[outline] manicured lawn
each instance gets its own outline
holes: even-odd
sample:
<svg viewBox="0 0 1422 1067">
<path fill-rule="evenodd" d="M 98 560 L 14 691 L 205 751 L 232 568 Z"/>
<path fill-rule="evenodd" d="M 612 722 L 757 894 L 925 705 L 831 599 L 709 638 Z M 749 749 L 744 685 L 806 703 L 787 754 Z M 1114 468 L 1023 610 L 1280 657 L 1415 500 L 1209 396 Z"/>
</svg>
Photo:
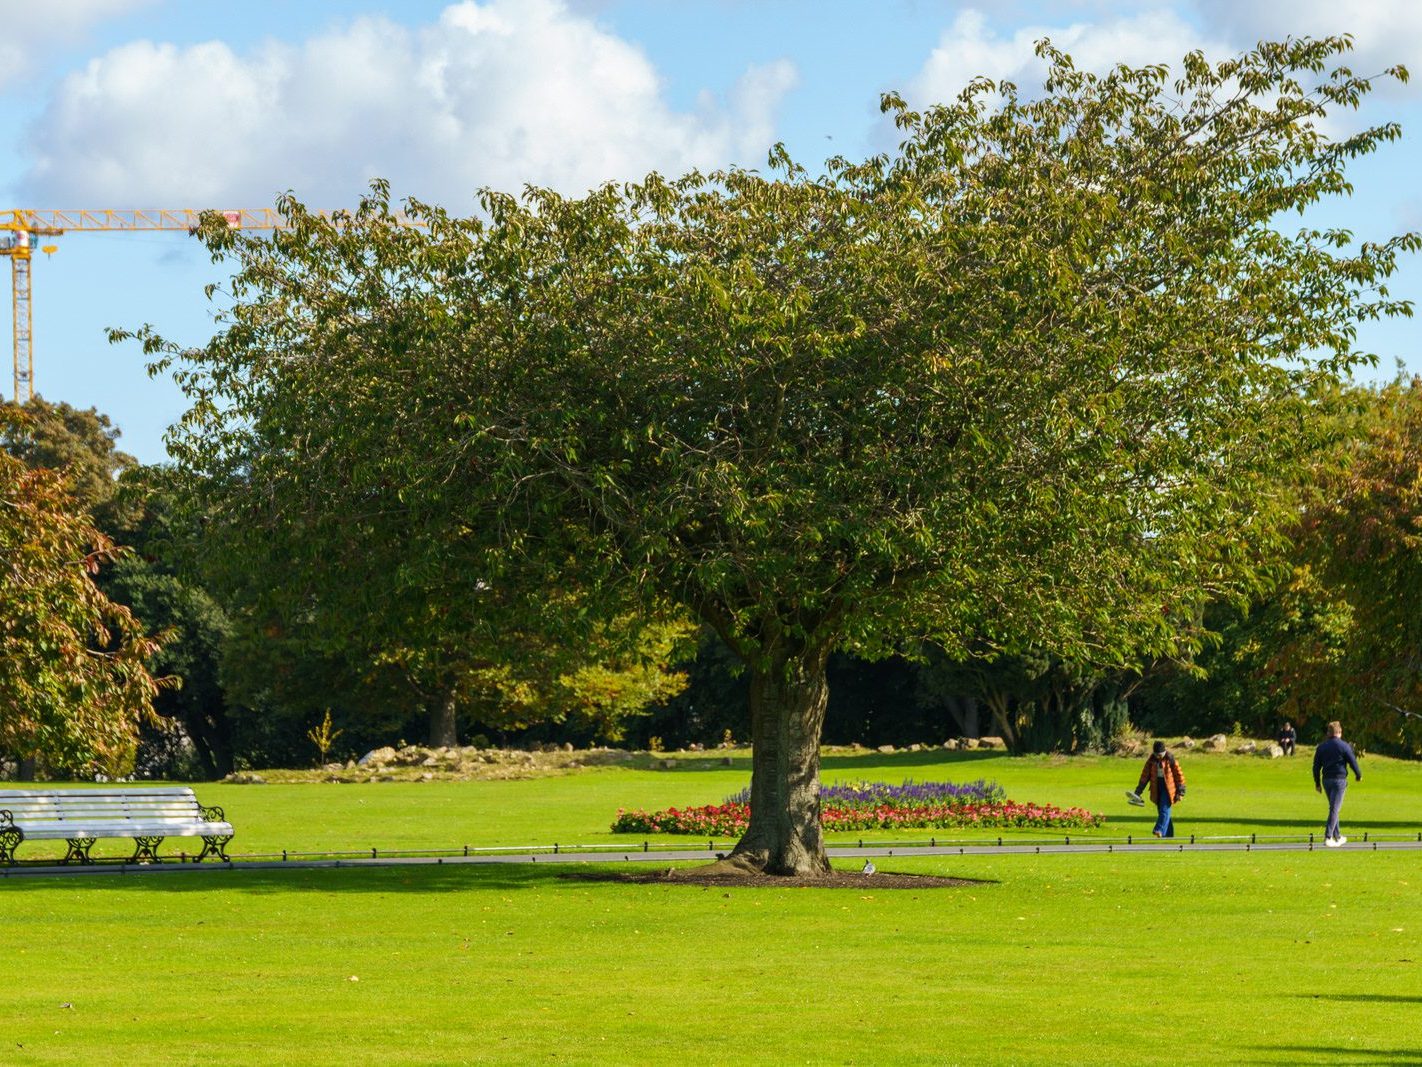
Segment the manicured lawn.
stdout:
<svg viewBox="0 0 1422 1067">
<path fill-rule="evenodd" d="M 1422 1001 L 1422 852 L 1322 851 L 1300 852 L 1020 855 L 881 860 L 880 868 L 985 879 L 967 890 L 729 890 L 568 882 L 547 866 L 260 871 L 215 869 L 171 874 L 0 880 L 9 949 L 0 1063 L 571 1063 L 1136 1063 L 1165 1047 L 1175 1063 L 1422 1063 L 1415 1018 Z M 200 797 L 226 805 L 249 850 L 333 848 L 359 842 L 394 848 L 595 839 L 619 804 L 649 806 L 716 801 L 745 782 L 742 769 L 697 771 L 611 771 L 532 782 L 200 787 Z M 1191 791 L 1180 813 L 1189 828 L 1214 832 L 1284 832 L 1316 825 L 1323 805 L 1308 782 L 1307 762 L 1205 757 L 1185 761 Z M 827 777 L 996 777 L 1013 797 L 1108 810 L 1114 834 L 1144 818 L 1115 799 L 1135 780 L 1133 762 L 955 757 L 949 765 L 874 755 Z M 1347 830 L 1422 828 L 1422 767 L 1370 758 L 1344 809 Z"/>
<path fill-rule="evenodd" d="M 460 849 L 464 847 L 595 844 L 639 847 L 644 838 L 611 834 L 609 827 L 619 807 L 650 809 L 720 802 L 749 782 L 749 758 L 743 751 L 727 769 L 712 759 L 686 758 L 674 770 L 597 769 L 560 777 L 498 782 L 399 782 L 368 784 L 229 785 L 201 782 L 195 787 L 202 802 L 221 805 L 239 833 L 228 850 L 235 855 L 382 850 Z M 963 781 L 986 777 L 1003 783 L 1011 799 L 1083 807 L 1109 815 L 1106 825 L 1094 831 L 1072 831 L 1073 841 L 1149 835 L 1154 808 L 1132 809 L 1125 804 L 1122 791 L 1136 784 L 1141 761 L 1104 757 L 1009 757 L 1001 753 L 950 753 L 941 751 L 826 757 L 823 778 L 828 781 L 929 779 Z M 1327 805 L 1312 788 L 1309 749 L 1290 759 L 1181 754 L 1188 785 L 1186 800 L 1176 810 L 1179 833 L 1213 836 L 1248 834 L 1297 836 L 1321 830 Z M 1422 832 L 1422 764 L 1371 756 L 1363 759 L 1364 782 L 1351 786 L 1344 808 L 1345 832 L 1356 837 L 1367 831 L 1391 834 Z M 938 838 L 997 838 L 998 831 L 906 831 L 842 835 L 838 840 Z M 132 853 L 123 842 L 99 842 L 92 854 L 113 857 Z M 695 847 L 699 842 L 683 837 L 653 836 L 651 846 Z M 21 858 L 63 853 L 63 846 L 22 845 Z M 1051 832 L 1016 831 L 1002 836 L 1014 840 L 1061 839 Z M 192 845 L 175 839 L 164 846 L 165 853 Z"/>
</svg>

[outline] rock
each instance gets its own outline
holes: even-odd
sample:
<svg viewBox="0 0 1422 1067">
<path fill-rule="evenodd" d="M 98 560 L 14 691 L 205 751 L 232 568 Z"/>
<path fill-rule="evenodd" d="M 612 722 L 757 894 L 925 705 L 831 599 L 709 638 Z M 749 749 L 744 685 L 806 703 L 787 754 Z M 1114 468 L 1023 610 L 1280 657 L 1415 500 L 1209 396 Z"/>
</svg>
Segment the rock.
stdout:
<svg viewBox="0 0 1422 1067">
<path fill-rule="evenodd" d="M 977 740 L 972 738 L 958 738 L 958 748 L 961 750 L 968 750 L 976 748 L 978 744 Z"/>
<path fill-rule="evenodd" d="M 978 738 L 978 746 L 982 748 L 999 749 L 1003 749 L 1006 747 L 1003 739 L 995 736 L 987 736 Z"/>
<path fill-rule="evenodd" d="M 234 784 L 266 784 L 264 779 L 259 775 L 254 772 L 246 771 L 240 771 L 227 775 L 223 782 Z"/>
<path fill-rule="evenodd" d="M 368 752 L 357 761 L 359 766 L 382 766 L 394 760 L 398 753 L 393 747 L 385 746 Z"/>
<path fill-rule="evenodd" d="M 1274 759 L 1283 757 L 1284 753 L 1282 747 L 1274 743 L 1270 743 L 1258 748 L 1255 754 L 1262 758 Z"/>
<path fill-rule="evenodd" d="M 562 747 L 562 751 L 566 753 L 570 753 L 574 751 L 574 746 L 570 743 L 565 743 Z"/>
<path fill-rule="evenodd" d="M 948 751 L 956 751 L 959 746 L 957 740 L 950 738 L 943 743 L 942 748 Z"/>
<path fill-rule="evenodd" d="M 355 769 L 357 765 L 354 760 L 348 759 L 343 766 L 343 770 L 351 770 Z"/>
<path fill-rule="evenodd" d="M 918 752 L 922 751 L 923 745 L 916 743 L 910 745 L 908 750 L 911 752 Z"/>
<path fill-rule="evenodd" d="M 687 746 L 687 750 L 693 752 L 699 752 L 704 751 L 704 745 L 698 742 L 692 742 Z"/>
<path fill-rule="evenodd" d="M 427 767 L 434 767 L 439 765 L 440 760 L 433 754 L 420 761 L 420 766 Z"/>
<path fill-rule="evenodd" d="M 433 780 L 435 776 L 431 772 L 426 772 L 421 774 L 419 780 L 422 781 L 428 781 Z"/>
<path fill-rule="evenodd" d="M 1195 748 L 1196 743 L 1194 740 L 1185 735 L 1179 743 L 1179 747 L 1187 750 Z"/>
<path fill-rule="evenodd" d="M 897 749 L 892 745 L 882 745 L 877 748 L 878 753 L 890 754 L 895 753 Z"/>
<path fill-rule="evenodd" d="M 1203 744 L 1203 749 L 1207 752 L 1222 752 L 1227 749 L 1228 739 L 1225 734 L 1216 734 L 1207 739 Z"/>
<path fill-rule="evenodd" d="M 1245 741 L 1234 750 L 1236 754 L 1246 755 L 1255 754 L 1257 747 L 1254 741 Z"/>
</svg>

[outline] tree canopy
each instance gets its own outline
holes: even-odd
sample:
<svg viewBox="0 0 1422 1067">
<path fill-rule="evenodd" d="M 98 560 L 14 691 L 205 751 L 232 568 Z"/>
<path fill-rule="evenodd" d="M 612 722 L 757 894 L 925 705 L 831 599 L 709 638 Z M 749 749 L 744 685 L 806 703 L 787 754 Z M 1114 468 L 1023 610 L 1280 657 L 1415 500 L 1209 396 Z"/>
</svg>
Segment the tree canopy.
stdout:
<svg viewBox="0 0 1422 1067">
<path fill-rule="evenodd" d="M 0 448 L 31 467 L 64 472 L 72 498 L 108 533 L 131 517 L 116 497 L 118 475 L 136 465 L 134 458 L 116 447 L 120 433 L 107 416 L 94 409 L 77 409 L 64 402 L 52 403 L 36 396 L 24 404 L 0 401 Z"/>
<path fill-rule="evenodd" d="M 0 450 L 0 752 L 19 761 L 42 760 L 55 771 L 121 774 L 131 769 L 138 726 L 149 713 L 157 684 L 144 665 L 161 644 L 147 635 L 128 609 L 109 600 L 95 585 L 92 576 L 117 551 L 67 493 L 62 475 L 45 469 L 32 470 Z"/>
<path fill-rule="evenodd" d="M 1349 233 L 1288 228 L 1289 215 L 1346 188 L 1346 162 L 1398 134 L 1390 125 L 1331 140 L 1320 120 L 1331 107 L 1354 107 L 1370 82 L 1329 66 L 1347 40 L 1269 42 L 1222 64 L 1187 55 L 1173 81 L 1163 65 L 1088 74 L 1043 42 L 1051 73 L 1040 96 L 979 79 L 953 101 L 915 112 L 894 95 L 883 101 L 905 138 L 896 151 L 857 162 L 834 158 L 814 177 L 777 148 L 766 173 L 738 169 L 601 187 L 578 199 L 535 188 L 518 197 L 487 191 L 474 218 L 411 201 L 405 225 L 379 182 L 356 212 L 326 220 L 283 198 L 289 229 L 253 239 L 210 219 L 202 230 L 216 255 L 236 262 L 225 327 L 203 350 L 181 353 L 145 332 L 148 350 L 176 359 L 194 405 L 173 444 L 217 528 L 301 526 L 306 551 L 395 569 L 378 591 L 455 583 L 468 597 L 460 628 L 481 626 L 480 602 L 498 596 L 534 629 L 574 648 L 595 620 L 684 609 L 711 626 L 748 666 L 754 752 L 750 828 L 729 861 L 735 867 L 798 873 L 827 867 L 818 818 L 818 751 L 831 649 L 880 653 L 925 638 L 956 654 L 975 641 L 1000 654 L 1044 648 L 1066 663 L 1107 667 L 1190 647 L 1205 602 L 1252 590 L 1289 511 L 1274 472 L 1305 457 L 1313 441 L 1306 390 L 1352 365 L 1358 319 L 1403 312 L 1384 283 L 1414 235 L 1358 244 Z"/>
<path fill-rule="evenodd" d="M 1283 601 L 1292 622 L 1274 645 L 1268 672 L 1299 719 L 1315 723 L 1341 717 L 1347 720 L 1350 737 L 1415 753 L 1422 750 L 1422 629 L 1416 608 L 1422 585 L 1422 380 L 1400 380 L 1379 390 L 1353 394 L 1358 407 L 1342 462 L 1321 467 L 1314 501 L 1305 513 L 1298 536 L 1302 569 Z"/>
</svg>

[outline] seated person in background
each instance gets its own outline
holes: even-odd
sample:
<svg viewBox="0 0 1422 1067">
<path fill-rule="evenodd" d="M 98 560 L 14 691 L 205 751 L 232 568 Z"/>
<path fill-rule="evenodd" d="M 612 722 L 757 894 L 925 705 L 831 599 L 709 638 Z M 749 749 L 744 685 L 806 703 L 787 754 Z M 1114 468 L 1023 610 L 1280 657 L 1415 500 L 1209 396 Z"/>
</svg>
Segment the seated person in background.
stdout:
<svg viewBox="0 0 1422 1067">
<path fill-rule="evenodd" d="M 1291 722 L 1286 721 L 1279 732 L 1277 740 L 1285 755 L 1291 756 L 1295 753 L 1296 739 L 1296 732 Z"/>
</svg>

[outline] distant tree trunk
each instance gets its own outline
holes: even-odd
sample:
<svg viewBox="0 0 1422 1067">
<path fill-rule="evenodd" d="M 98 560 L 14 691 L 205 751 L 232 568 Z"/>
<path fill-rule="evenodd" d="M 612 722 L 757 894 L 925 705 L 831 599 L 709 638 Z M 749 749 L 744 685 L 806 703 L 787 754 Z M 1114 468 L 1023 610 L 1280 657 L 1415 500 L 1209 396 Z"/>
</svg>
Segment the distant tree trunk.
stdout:
<svg viewBox="0 0 1422 1067">
<path fill-rule="evenodd" d="M 727 861 L 736 867 L 779 875 L 818 875 L 830 870 L 820 822 L 819 781 L 819 747 L 828 699 L 827 650 L 795 659 L 779 658 L 766 669 L 751 668 L 750 693 L 753 741 L 750 826 Z"/>
<path fill-rule="evenodd" d="M 988 707 L 1007 748 L 1011 751 L 1016 751 L 1019 740 L 1015 724 L 1011 697 L 1003 690 L 994 690 L 987 694 L 985 701 Z"/>
<path fill-rule="evenodd" d="M 442 702 L 432 707 L 430 711 L 428 744 L 432 747 L 451 747 L 457 745 L 457 704 L 455 695 L 453 690 L 444 697 Z"/>
<path fill-rule="evenodd" d="M 37 761 L 35 757 L 20 757 L 17 762 L 16 780 L 26 782 L 34 781 L 37 768 Z"/>
<path fill-rule="evenodd" d="M 974 696 L 968 695 L 949 698 L 948 708 L 961 737 L 974 738 L 981 736 L 978 699 Z"/>
<path fill-rule="evenodd" d="M 230 740 L 225 725 L 212 722 L 204 716 L 186 723 L 195 750 L 207 776 L 214 779 L 220 779 L 235 770 Z"/>
</svg>

